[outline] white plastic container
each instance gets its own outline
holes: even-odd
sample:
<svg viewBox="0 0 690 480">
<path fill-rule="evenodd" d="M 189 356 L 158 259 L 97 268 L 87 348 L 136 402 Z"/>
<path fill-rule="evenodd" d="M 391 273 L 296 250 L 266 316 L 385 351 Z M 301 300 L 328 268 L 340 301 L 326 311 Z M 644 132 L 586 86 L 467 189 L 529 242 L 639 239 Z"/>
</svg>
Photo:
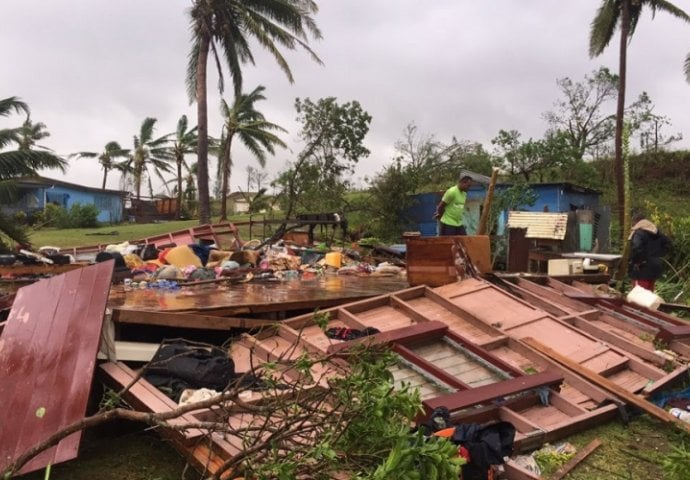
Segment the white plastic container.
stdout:
<svg viewBox="0 0 690 480">
<path fill-rule="evenodd" d="M 663 300 L 660 296 L 638 285 L 636 285 L 628 294 L 626 298 L 628 302 L 634 303 L 641 306 L 654 310 L 658 309 Z"/>
<path fill-rule="evenodd" d="M 686 423 L 690 423 L 690 411 L 686 411 L 678 408 L 672 408 L 669 412 L 671 415 Z"/>
</svg>

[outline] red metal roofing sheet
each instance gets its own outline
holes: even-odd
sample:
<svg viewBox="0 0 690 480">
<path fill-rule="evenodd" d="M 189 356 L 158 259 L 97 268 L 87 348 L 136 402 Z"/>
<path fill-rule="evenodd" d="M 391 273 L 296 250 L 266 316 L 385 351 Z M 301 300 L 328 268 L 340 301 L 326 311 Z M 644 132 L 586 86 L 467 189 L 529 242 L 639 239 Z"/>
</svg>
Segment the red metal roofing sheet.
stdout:
<svg viewBox="0 0 690 480">
<path fill-rule="evenodd" d="M 109 261 L 43 280 L 19 289 L 0 341 L 0 473 L 4 472 L 13 460 L 64 427 L 83 418 L 86 409 L 113 270 L 113 262 Z M 64 439 L 57 445 L 37 456 L 22 469 L 21 474 L 75 458 L 81 437 L 79 432 Z"/>
</svg>

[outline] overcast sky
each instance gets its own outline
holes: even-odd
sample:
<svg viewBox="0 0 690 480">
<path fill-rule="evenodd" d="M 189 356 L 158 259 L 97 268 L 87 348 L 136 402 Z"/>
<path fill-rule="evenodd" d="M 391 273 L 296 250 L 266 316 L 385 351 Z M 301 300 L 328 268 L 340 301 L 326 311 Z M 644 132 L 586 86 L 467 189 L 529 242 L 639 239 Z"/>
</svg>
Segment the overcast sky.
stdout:
<svg viewBox="0 0 690 480">
<path fill-rule="evenodd" d="M 325 65 L 316 65 L 303 51 L 286 54 L 296 81 L 291 85 L 272 59 L 256 48 L 257 66 L 244 69 L 245 92 L 264 84 L 267 100 L 258 105 L 268 119 L 290 130 L 285 137 L 292 150 L 280 152 L 266 164 L 271 177 L 300 151 L 293 99 L 335 96 L 341 103 L 356 99 L 373 118 L 366 144 L 372 154 L 359 165 L 356 179 L 375 173 L 393 157 L 395 143 L 408 123 L 444 142 L 452 138 L 482 142 L 487 148 L 500 129 L 517 129 L 525 139 L 541 137 L 546 129 L 542 116 L 559 96 L 556 79 L 568 76 L 577 81 L 602 65 L 617 72 L 617 37 L 602 57 L 591 60 L 588 55 L 589 26 L 601 0 L 321 0 L 316 19 L 324 38 L 311 44 Z M 192 0 L 0 0 L 0 44 L 3 50 L 0 97 L 18 96 L 30 105 L 33 122 L 44 122 L 52 135 L 42 143 L 61 154 L 83 151 L 101 151 L 107 142 L 114 140 L 129 148 L 145 116 L 158 118 L 157 134 L 172 132 L 183 113 L 195 124 L 195 107 L 189 104 L 184 83 L 190 40 L 187 11 Z M 690 50 L 690 26 L 660 12 L 653 21 L 647 10 L 630 47 L 628 61 L 628 99 L 646 90 L 656 106 L 655 113 L 668 116 L 674 125 L 667 133 L 683 132 L 685 138 L 677 147 L 690 147 L 690 88 L 681 72 L 685 56 Z M 46 170 L 43 175 L 91 186 L 100 186 L 102 173 L 96 160 L 72 160 L 65 176 Z M 209 83 L 210 134 L 220 135 L 219 98 L 214 80 Z M 245 167 L 256 163 L 246 153 L 237 151 L 231 186 L 245 188 Z M 22 117 L 0 118 L 0 128 L 20 125 Z M 690 13 L 690 0 L 675 0 L 675 4 Z M 107 187 L 118 188 L 116 174 Z"/>
</svg>

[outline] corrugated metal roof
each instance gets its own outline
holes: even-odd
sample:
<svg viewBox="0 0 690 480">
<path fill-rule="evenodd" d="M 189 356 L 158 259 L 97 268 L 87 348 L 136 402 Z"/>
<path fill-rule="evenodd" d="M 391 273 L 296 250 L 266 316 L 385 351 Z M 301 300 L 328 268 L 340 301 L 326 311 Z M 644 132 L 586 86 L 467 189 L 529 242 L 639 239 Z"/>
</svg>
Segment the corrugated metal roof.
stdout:
<svg viewBox="0 0 690 480">
<path fill-rule="evenodd" d="M 523 228 L 527 229 L 526 238 L 544 238 L 561 240 L 565 238 L 568 215 L 567 213 L 529 212 L 510 211 L 508 217 L 508 228 Z"/>
<path fill-rule="evenodd" d="M 19 289 L 0 340 L 0 472 L 4 472 L 14 460 L 65 427 L 83 418 L 87 404 L 113 270 L 112 260 L 50 278 Z M 75 458 L 81 437 L 80 431 L 65 438 L 55 446 L 38 455 L 21 470 L 21 474 Z"/>
</svg>

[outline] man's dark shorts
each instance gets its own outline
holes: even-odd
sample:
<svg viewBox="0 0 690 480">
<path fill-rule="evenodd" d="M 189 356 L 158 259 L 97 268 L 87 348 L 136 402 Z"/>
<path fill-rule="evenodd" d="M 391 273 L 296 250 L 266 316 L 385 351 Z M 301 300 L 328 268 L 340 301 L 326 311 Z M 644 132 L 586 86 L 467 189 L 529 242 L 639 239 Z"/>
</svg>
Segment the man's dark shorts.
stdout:
<svg viewBox="0 0 690 480">
<path fill-rule="evenodd" d="M 440 236 L 450 236 L 467 235 L 465 226 L 453 226 L 447 225 L 441 222 L 440 223 Z"/>
</svg>

